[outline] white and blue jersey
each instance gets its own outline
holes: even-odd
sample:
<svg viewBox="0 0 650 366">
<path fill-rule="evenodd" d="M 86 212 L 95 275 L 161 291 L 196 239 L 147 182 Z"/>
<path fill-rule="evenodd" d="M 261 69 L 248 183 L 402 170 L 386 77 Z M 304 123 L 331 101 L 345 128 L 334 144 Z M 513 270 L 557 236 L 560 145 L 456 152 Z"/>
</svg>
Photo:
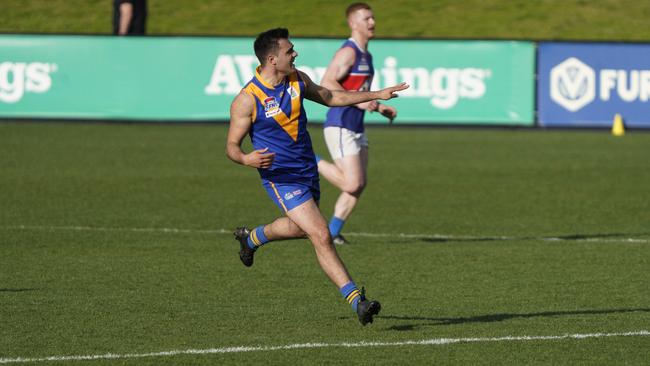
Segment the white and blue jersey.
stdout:
<svg viewBox="0 0 650 366">
<path fill-rule="evenodd" d="M 349 47 L 355 51 L 355 61 L 345 78 L 340 82 L 344 89 L 348 91 L 369 91 L 374 74 L 374 69 L 372 59 L 372 55 L 368 52 L 362 50 L 351 37 L 340 48 Z M 341 127 L 357 133 L 362 133 L 364 130 L 364 117 L 365 111 L 354 106 L 346 106 L 344 107 L 333 107 L 328 110 L 324 127 Z"/>
</svg>

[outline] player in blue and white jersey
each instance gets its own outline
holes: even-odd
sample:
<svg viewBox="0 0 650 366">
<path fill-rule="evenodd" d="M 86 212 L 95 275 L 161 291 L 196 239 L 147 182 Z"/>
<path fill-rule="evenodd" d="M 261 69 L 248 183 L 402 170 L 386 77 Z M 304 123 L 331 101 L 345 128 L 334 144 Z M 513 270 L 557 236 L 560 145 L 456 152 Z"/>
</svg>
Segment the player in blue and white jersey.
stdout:
<svg viewBox="0 0 650 366">
<path fill-rule="evenodd" d="M 228 158 L 240 164 L 257 168 L 268 195 L 283 212 L 283 216 L 266 225 L 261 225 L 251 230 L 245 227 L 236 228 L 235 237 L 240 243 L 239 257 L 245 266 L 252 266 L 255 252 L 262 246 L 272 241 L 306 237 L 311 241 L 322 269 L 352 307 L 363 325 L 371 322 L 380 309 L 379 302 L 366 300 L 364 294 L 357 287 L 334 248 L 327 224 L 318 207 L 320 194 L 317 165 L 307 127 L 307 118 L 303 105 L 303 98 L 328 106 L 341 106 L 361 103 L 377 99 L 390 99 L 398 96 L 396 92 L 409 88 L 404 83 L 378 91 L 352 92 L 330 90 L 312 82 L 307 75 L 295 69 L 294 61 L 298 55 L 289 39 L 288 29 L 278 28 L 261 33 L 255 41 L 254 47 L 256 55 L 261 64 L 257 69 L 254 77 L 235 98 L 231 106 L 226 151 Z M 254 150 L 247 153 L 242 150 L 242 142 L 246 135 L 250 136 Z"/>
<path fill-rule="evenodd" d="M 355 207 L 366 185 L 368 162 L 368 141 L 364 128 L 364 115 L 366 111 L 378 112 L 392 121 L 398 115 L 395 108 L 374 101 L 370 101 L 350 106 L 329 108 L 324 126 L 325 140 L 334 163 L 318 158 L 318 171 L 331 183 L 341 190 L 329 223 L 329 228 L 335 244 L 345 244 L 347 240 L 340 234 L 343 226 Z M 346 15 L 351 32 L 351 36 L 335 54 L 323 77 L 322 85 L 331 90 L 366 91 L 370 89 L 374 74 L 372 56 L 368 51 L 368 42 L 374 37 L 375 21 L 372 10 L 367 3 L 354 3 L 347 8 Z"/>
</svg>

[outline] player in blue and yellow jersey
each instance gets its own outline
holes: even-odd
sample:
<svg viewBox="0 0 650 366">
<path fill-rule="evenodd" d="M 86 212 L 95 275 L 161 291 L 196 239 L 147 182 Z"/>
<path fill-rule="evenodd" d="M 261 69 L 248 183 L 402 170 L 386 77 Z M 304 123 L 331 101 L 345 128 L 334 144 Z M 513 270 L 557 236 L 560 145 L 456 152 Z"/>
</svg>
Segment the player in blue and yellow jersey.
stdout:
<svg viewBox="0 0 650 366">
<path fill-rule="evenodd" d="M 379 302 L 366 300 L 363 291 L 358 289 L 334 248 L 327 224 L 318 207 L 320 193 L 317 166 L 307 126 L 307 118 L 303 105 L 304 98 L 329 106 L 340 106 L 360 103 L 378 99 L 390 99 L 397 96 L 396 92 L 406 89 L 408 85 L 403 84 L 372 92 L 332 91 L 312 82 L 307 75 L 295 69 L 294 61 L 298 55 L 289 39 L 288 29 L 276 28 L 259 34 L 254 44 L 255 53 L 261 65 L 257 69 L 254 77 L 235 98 L 231 106 L 226 151 L 229 158 L 239 164 L 257 168 L 268 195 L 283 212 L 283 216 L 266 225 L 261 225 L 251 230 L 245 227 L 237 228 L 234 234 L 240 245 L 239 257 L 245 266 L 252 267 L 255 251 L 270 241 L 307 237 L 313 244 L 319 264 L 328 277 L 339 289 L 346 300 L 357 314 L 363 325 L 371 322 L 380 309 Z M 253 145 L 253 151 L 246 153 L 241 149 L 242 141 L 248 133 Z"/>
<path fill-rule="evenodd" d="M 334 164 L 319 158 L 318 165 L 319 172 L 331 183 L 341 190 L 334 208 L 334 213 L 329 223 L 329 228 L 335 244 L 343 244 L 347 242 L 341 234 L 342 227 L 356 205 L 366 185 L 368 161 L 368 141 L 364 128 L 364 111 L 378 112 L 392 121 L 398 115 L 395 108 L 374 101 L 370 101 L 350 106 L 329 108 L 324 126 L 325 140 Z M 334 56 L 323 77 L 322 85 L 332 90 L 365 91 L 369 90 L 374 74 L 372 56 L 368 51 L 368 42 L 374 37 L 375 21 L 372 10 L 367 3 L 354 3 L 347 8 L 346 15 L 351 34 Z"/>
</svg>

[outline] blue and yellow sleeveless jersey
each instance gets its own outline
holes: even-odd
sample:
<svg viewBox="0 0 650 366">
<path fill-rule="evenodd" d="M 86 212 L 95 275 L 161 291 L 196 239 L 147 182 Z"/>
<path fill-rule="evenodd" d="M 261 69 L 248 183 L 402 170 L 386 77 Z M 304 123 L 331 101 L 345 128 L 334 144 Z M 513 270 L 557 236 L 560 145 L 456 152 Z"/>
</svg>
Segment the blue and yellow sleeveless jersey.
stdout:
<svg viewBox="0 0 650 366">
<path fill-rule="evenodd" d="M 307 130 L 307 116 L 303 106 L 305 84 L 296 71 L 287 77 L 280 84 L 273 86 L 269 85 L 261 78 L 258 67 L 255 77 L 244 86 L 243 90 L 254 98 L 256 106 L 253 112 L 252 123 L 249 133 L 254 150 L 268 148 L 268 152 L 276 153 L 271 167 L 267 169 L 258 169 L 261 178 L 277 183 L 286 183 L 291 182 L 311 184 L 318 179 L 317 166 L 310 136 Z"/>
<path fill-rule="evenodd" d="M 369 52 L 365 52 L 360 49 L 354 40 L 350 37 L 340 48 L 349 47 L 355 51 L 355 61 L 346 77 L 342 80 L 341 84 L 345 90 L 352 91 L 365 91 L 370 90 L 374 73 L 374 69 L 372 60 L 372 56 Z M 341 127 L 359 133 L 364 132 L 364 115 L 365 111 L 353 106 L 347 106 L 345 107 L 333 107 L 328 110 L 326 120 L 324 127 Z"/>
</svg>

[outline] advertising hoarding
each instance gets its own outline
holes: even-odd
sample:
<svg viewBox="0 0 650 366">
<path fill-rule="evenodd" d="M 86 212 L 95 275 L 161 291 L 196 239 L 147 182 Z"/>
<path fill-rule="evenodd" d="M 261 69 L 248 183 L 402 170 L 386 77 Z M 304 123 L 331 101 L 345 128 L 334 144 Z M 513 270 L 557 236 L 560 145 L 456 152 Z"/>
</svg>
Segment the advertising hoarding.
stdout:
<svg viewBox="0 0 650 366">
<path fill-rule="evenodd" d="M 538 57 L 538 113 L 539 125 L 544 126 L 596 127 L 611 127 L 615 114 L 621 114 L 627 127 L 650 128 L 650 44 L 600 43 L 561 43 L 543 42 L 539 44 Z"/>
<path fill-rule="evenodd" d="M 22 35 L 0 35 L 0 117 L 161 120 L 227 120 L 232 99 L 252 76 L 258 63 L 252 51 L 253 38 L 179 37 L 45 36 Z M 390 103 L 400 109 L 396 123 L 458 123 L 532 125 L 534 101 L 534 45 L 530 42 L 486 41 L 375 40 L 370 45 L 376 69 L 373 90 L 405 81 L 412 87 Z M 294 43 L 299 54 L 296 65 L 318 83 L 326 67 L 343 40 L 295 38 Z M 326 108 L 309 102 L 308 113 L 311 121 L 324 121 Z M 387 121 L 376 113 L 367 115 L 368 123 Z"/>
</svg>

